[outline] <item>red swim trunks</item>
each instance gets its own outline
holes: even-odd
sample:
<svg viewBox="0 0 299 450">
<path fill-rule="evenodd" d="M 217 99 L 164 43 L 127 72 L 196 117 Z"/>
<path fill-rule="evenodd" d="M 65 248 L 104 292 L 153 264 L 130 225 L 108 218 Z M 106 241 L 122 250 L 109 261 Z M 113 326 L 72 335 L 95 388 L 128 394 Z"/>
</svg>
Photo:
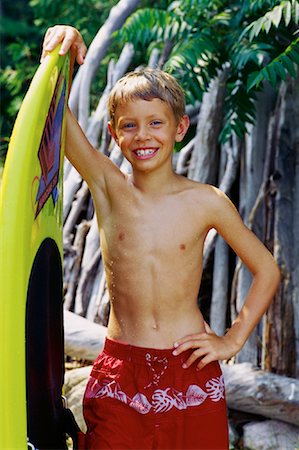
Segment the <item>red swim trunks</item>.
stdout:
<svg viewBox="0 0 299 450">
<path fill-rule="evenodd" d="M 85 449 L 111 449 L 115 450 L 126 449 L 176 449 L 227 450 L 229 446 L 228 441 L 228 428 L 223 377 L 219 364 L 215 361 L 198 372 L 195 364 L 189 369 L 182 368 L 182 364 L 192 352 L 192 349 L 178 356 L 172 356 L 172 349 L 163 350 L 137 347 L 106 339 L 104 350 L 95 361 L 84 397 L 84 414 L 87 425 L 87 433 L 85 437 Z"/>
</svg>

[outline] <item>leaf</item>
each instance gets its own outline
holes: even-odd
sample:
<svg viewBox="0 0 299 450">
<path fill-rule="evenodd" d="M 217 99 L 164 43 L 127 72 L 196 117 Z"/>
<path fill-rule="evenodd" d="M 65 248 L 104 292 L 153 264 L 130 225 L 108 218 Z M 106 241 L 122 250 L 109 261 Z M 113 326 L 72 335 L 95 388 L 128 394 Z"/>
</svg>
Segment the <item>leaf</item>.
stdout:
<svg viewBox="0 0 299 450">
<path fill-rule="evenodd" d="M 271 27 L 272 23 L 270 17 L 265 16 L 267 17 L 264 18 L 263 25 L 263 29 L 264 29 L 266 33 L 268 33 Z"/>
<path fill-rule="evenodd" d="M 281 59 L 281 62 L 286 69 L 287 69 L 291 76 L 296 77 L 296 71 L 295 71 L 293 63 L 289 57 L 285 54 L 283 54 L 280 59 Z"/>
<path fill-rule="evenodd" d="M 262 28 L 264 21 L 264 17 L 262 17 L 257 20 L 258 21 L 253 22 L 252 27 L 252 29 L 250 35 L 250 40 L 254 40 L 252 39 L 259 34 Z"/>
<path fill-rule="evenodd" d="M 268 16 L 273 24 L 276 28 L 278 27 L 282 18 L 283 6 L 284 5 L 277 5 L 270 13 L 269 11 L 269 16 Z"/>
<path fill-rule="evenodd" d="M 286 72 L 284 67 L 278 59 L 275 64 L 275 67 L 277 72 L 279 76 L 282 80 L 286 80 Z"/>
<path fill-rule="evenodd" d="M 249 74 L 247 82 L 247 91 L 249 91 L 254 87 L 258 86 L 262 80 L 263 78 L 263 74 L 262 76 L 261 71 L 256 71 Z"/>
<path fill-rule="evenodd" d="M 298 24 L 299 20 L 299 4 L 297 0 L 294 0 L 291 2 L 292 16 L 295 23 L 296 24 Z"/>
<path fill-rule="evenodd" d="M 292 15 L 291 14 L 291 3 L 288 1 L 287 1 L 284 6 L 283 9 L 283 14 L 286 27 L 287 26 L 288 26 L 291 20 Z"/>
</svg>

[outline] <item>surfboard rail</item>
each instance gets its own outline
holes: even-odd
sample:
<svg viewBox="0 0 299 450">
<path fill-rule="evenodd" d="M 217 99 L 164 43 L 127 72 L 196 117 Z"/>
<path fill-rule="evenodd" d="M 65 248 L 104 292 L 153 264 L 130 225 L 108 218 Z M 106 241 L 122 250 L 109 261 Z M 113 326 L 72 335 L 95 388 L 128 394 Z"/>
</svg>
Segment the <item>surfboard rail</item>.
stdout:
<svg viewBox="0 0 299 450">
<path fill-rule="evenodd" d="M 0 195 L 0 229 L 1 251 L 0 256 L 1 290 L 0 311 L 1 355 L 2 367 L 0 373 L 0 449 L 27 449 L 27 413 L 28 403 L 26 397 L 26 344 L 29 339 L 26 335 L 27 326 L 26 311 L 28 312 L 28 288 L 33 267 L 39 250 L 45 241 L 54 243 L 57 250 L 61 272 L 63 254 L 62 247 L 62 221 L 63 167 L 65 136 L 65 113 L 69 90 L 70 60 L 69 55 L 59 56 L 59 48 L 55 48 L 37 69 L 20 109 L 13 129 L 3 173 Z M 43 301 L 42 291 L 39 291 L 40 301 Z M 27 377 L 36 375 L 29 375 L 27 366 Z"/>
</svg>

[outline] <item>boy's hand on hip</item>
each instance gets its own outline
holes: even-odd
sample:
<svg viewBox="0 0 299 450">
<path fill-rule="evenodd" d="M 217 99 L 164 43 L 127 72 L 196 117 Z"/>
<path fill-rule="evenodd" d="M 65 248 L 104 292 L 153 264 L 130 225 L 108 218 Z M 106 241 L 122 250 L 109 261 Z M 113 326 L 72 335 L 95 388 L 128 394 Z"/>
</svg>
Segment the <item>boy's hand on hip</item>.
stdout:
<svg viewBox="0 0 299 450">
<path fill-rule="evenodd" d="M 219 336 L 214 333 L 207 323 L 205 323 L 205 332 L 188 335 L 174 343 L 175 350 L 173 352 L 174 355 L 178 355 L 187 350 L 191 349 L 195 349 L 188 359 L 184 362 L 183 367 L 188 368 L 195 362 L 198 360 L 197 367 L 199 370 L 213 361 L 224 360 L 228 359 L 237 353 L 238 349 L 235 344 L 229 336 Z"/>
<path fill-rule="evenodd" d="M 82 37 L 78 30 L 73 27 L 65 25 L 57 25 L 50 28 L 46 32 L 42 48 L 41 63 L 49 52 L 50 52 L 61 43 L 61 48 L 59 52 L 60 55 L 65 55 L 70 48 L 79 65 L 83 64 L 87 49 L 84 42 Z"/>
</svg>

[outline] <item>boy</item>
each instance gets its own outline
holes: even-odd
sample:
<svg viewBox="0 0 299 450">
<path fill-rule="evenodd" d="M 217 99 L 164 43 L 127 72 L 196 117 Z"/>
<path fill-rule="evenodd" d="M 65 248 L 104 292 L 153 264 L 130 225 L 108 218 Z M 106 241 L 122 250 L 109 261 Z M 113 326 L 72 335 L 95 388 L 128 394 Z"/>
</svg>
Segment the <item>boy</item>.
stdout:
<svg viewBox="0 0 299 450">
<path fill-rule="evenodd" d="M 104 350 L 95 362 L 87 387 L 84 400 L 84 413 L 87 425 L 85 448 L 96 449 L 228 449 L 227 422 L 223 380 L 218 360 L 228 359 L 239 351 L 271 301 L 279 282 L 279 272 L 271 255 L 262 244 L 244 225 L 235 208 L 226 196 L 214 187 L 191 181 L 174 173 L 172 167 L 173 143 L 182 141 L 189 127 L 189 119 L 185 113 L 184 94 L 174 78 L 161 71 L 148 69 L 143 71 L 129 74 L 117 82 L 109 97 L 109 131 L 132 166 L 132 175 L 126 176 L 108 159 L 90 145 L 71 113 L 67 114 L 67 132 L 66 155 L 87 182 L 93 197 L 100 231 L 101 245 L 111 303 L 107 338 Z M 197 297 L 202 271 L 202 256 L 205 237 L 211 228 L 215 228 L 245 263 L 254 277 L 243 308 L 232 326 L 224 336 L 217 336 L 205 323 L 197 305 Z M 71 48 L 79 64 L 83 64 L 86 48 L 78 31 L 69 26 L 55 26 L 46 33 L 42 57 L 62 41 L 61 55 Z"/>
</svg>

